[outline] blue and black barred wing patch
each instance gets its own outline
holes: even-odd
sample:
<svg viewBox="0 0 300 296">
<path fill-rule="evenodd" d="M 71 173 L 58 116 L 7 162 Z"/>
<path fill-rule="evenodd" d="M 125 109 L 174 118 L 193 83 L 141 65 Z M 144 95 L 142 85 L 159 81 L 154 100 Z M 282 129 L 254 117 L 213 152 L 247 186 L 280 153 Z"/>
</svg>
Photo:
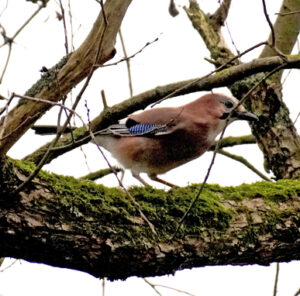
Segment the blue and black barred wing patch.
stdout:
<svg viewBox="0 0 300 296">
<path fill-rule="evenodd" d="M 160 132 L 165 132 L 167 131 L 167 127 L 162 125 L 146 124 L 145 124 L 139 123 L 141 124 L 137 124 L 129 128 L 129 133 L 132 135 L 145 135 L 149 134 L 150 135 L 154 135 Z"/>
<path fill-rule="evenodd" d="M 108 127 L 107 129 L 96 132 L 95 135 L 106 135 L 127 136 L 152 136 L 158 133 L 165 132 L 169 129 L 167 127 L 166 125 L 162 125 L 146 124 L 138 123 L 130 127 L 128 127 L 124 124 L 115 124 Z"/>
</svg>

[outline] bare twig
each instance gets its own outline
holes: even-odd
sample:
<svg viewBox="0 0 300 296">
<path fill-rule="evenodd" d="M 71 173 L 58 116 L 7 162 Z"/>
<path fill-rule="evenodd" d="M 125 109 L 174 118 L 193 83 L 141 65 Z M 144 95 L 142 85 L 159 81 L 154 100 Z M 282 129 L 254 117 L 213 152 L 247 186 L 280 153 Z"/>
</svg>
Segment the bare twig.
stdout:
<svg viewBox="0 0 300 296">
<path fill-rule="evenodd" d="M 209 166 L 207 172 L 201 185 L 199 189 L 197 194 L 194 199 L 190 204 L 188 208 L 180 220 L 171 238 L 170 237 L 170 241 L 174 239 L 177 233 L 181 227 L 186 217 L 194 206 L 200 197 L 207 182 L 214 163 L 216 158 L 219 142 L 223 137 L 225 133 L 226 128 L 228 124 L 230 116 L 226 119 L 226 124 L 220 135 L 220 140 L 217 142 L 215 150 L 213 153 L 213 155 Z"/>
<path fill-rule="evenodd" d="M 105 91 L 103 90 L 101 90 L 101 95 L 102 99 L 103 107 L 104 110 L 108 108 L 108 106 L 106 98 Z"/>
<path fill-rule="evenodd" d="M 105 23 L 104 32 L 101 36 L 100 40 L 99 41 L 97 51 L 95 55 L 94 62 L 91 67 L 90 71 L 83 86 L 79 92 L 73 105 L 71 109 L 72 110 L 67 117 L 66 121 L 62 127 L 57 133 L 56 137 L 48 148 L 46 152 L 43 156 L 39 163 L 34 170 L 23 183 L 18 186 L 10 195 L 14 195 L 20 192 L 38 173 L 42 168 L 46 162 L 51 152 L 52 148 L 54 148 L 58 141 L 61 136 L 68 125 L 72 117 L 77 106 L 81 99 L 83 94 L 88 86 L 93 74 L 97 67 L 95 66 L 99 58 L 100 52 L 101 46 L 102 48 L 103 38 L 104 34 L 107 28 L 107 22 L 102 1 L 101 0 L 102 6 L 102 12 Z M 63 106 L 62 103 L 61 106 Z"/>
<path fill-rule="evenodd" d="M 158 41 L 159 39 L 158 37 L 156 38 L 152 41 L 151 42 L 147 42 L 142 48 L 133 54 L 126 58 L 126 57 L 123 58 L 116 62 L 112 63 L 107 63 L 103 65 L 95 65 L 101 67 L 105 67 L 117 65 L 122 62 L 126 61 L 133 58 L 140 53 L 147 47 L 152 44 Z"/>
<path fill-rule="evenodd" d="M 191 296 L 196 296 L 188 292 L 178 289 L 164 285 L 151 283 L 148 279 L 144 278 L 143 279 L 150 287 L 154 289 L 154 291 L 159 295 L 163 295 L 155 288 L 158 287 L 159 287 L 171 290 L 176 292 L 185 294 Z"/>
<path fill-rule="evenodd" d="M 0 94 L 0 100 L 6 100 L 8 99 Z M 1 112 L 0 110 L 0 113 L 1 116 Z M 2 110 L 3 109 L 0 109 L 1 110 Z"/>
<path fill-rule="evenodd" d="M 121 30 L 121 28 L 120 27 L 119 34 L 119 35 L 123 52 L 124 54 L 124 58 L 126 62 L 128 77 L 129 89 L 130 93 L 130 97 L 134 96 L 133 95 L 132 77 L 131 72 L 130 63 L 130 59 L 128 57 L 126 50 L 125 44 Z"/>
<path fill-rule="evenodd" d="M 9 269 L 10 268 L 19 261 L 21 260 L 17 259 L 15 260 L 10 264 L 6 267 L 0 270 L 0 272 L 3 272 Z"/>
<path fill-rule="evenodd" d="M 3 109 L 3 110 L 4 111 L 0 110 L 0 114 L 3 114 L 1 113 L 5 111 L 4 110 L 6 111 L 6 115 L 8 114 L 8 110 L 9 106 L 12 101 L 14 97 L 14 95 L 12 94 L 9 99 L 6 105 Z M 0 133 L 0 140 L 3 136 L 6 128 L 7 122 L 7 116 L 4 117 L 3 128 Z"/>
<path fill-rule="evenodd" d="M 12 49 L 12 43 L 9 43 L 8 46 L 8 52 L 5 64 L 3 69 L 2 72 L 0 79 L 0 85 L 3 81 L 3 79 L 7 69 L 11 55 Z"/>
<path fill-rule="evenodd" d="M 220 136 L 220 139 L 216 145 L 213 155 L 212 159 L 208 168 L 207 173 L 201 186 L 196 196 L 179 222 L 177 227 L 175 231 L 170 240 L 173 240 L 184 221 L 186 217 L 197 201 L 201 195 L 205 185 L 207 182 L 209 176 L 216 157 L 217 151 L 219 148 L 219 143 L 222 139 L 224 135 L 228 122 L 229 119 L 237 108 L 246 101 L 255 89 L 265 80 L 276 72 L 280 70 L 284 67 L 285 63 L 278 67 L 268 73 L 253 86 L 244 96 L 239 102 L 236 107 L 232 110 L 228 117 L 226 121 L 227 122 Z"/>
<path fill-rule="evenodd" d="M 157 290 L 156 285 L 152 284 L 150 281 L 145 278 L 142 279 L 154 290 L 157 295 L 162 296 L 162 294 Z"/>
<path fill-rule="evenodd" d="M 293 12 L 281 13 L 275 13 L 275 15 L 285 16 L 289 15 L 298 14 L 300 13 L 300 11 L 291 11 Z"/>
<path fill-rule="evenodd" d="M 105 27 L 107 27 L 108 21 L 107 20 L 106 13 L 104 7 L 103 0 L 100 0 L 100 2 L 98 1 L 100 4 L 102 13 L 104 20 Z"/>
<path fill-rule="evenodd" d="M 229 28 L 228 23 L 229 22 L 225 21 L 225 25 L 230 38 L 232 44 L 235 49 L 237 54 L 238 54 L 239 56 L 240 52 L 237 47 L 233 39 L 233 37 Z"/>
<path fill-rule="evenodd" d="M 295 119 L 293 123 L 295 125 L 298 120 L 300 116 L 300 112 L 299 112 Z"/>
<path fill-rule="evenodd" d="M 287 60 L 287 59 L 286 55 L 281 52 L 276 46 L 275 32 L 274 27 L 269 17 L 266 6 L 265 0 L 262 0 L 264 13 L 266 19 L 271 30 L 271 43 L 272 44 L 268 43 L 268 46 L 272 48 L 273 52 L 274 50 L 276 54 L 282 58 L 282 59 Z"/>
<path fill-rule="evenodd" d="M 68 56 L 69 52 L 68 38 L 67 29 L 65 16 L 65 12 L 62 2 L 62 0 L 59 0 L 59 3 L 61 12 L 61 16 L 63 24 L 64 31 L 65 43 L 65 47 L 66 53 Z"/>
<path fill-rule="evenodd" d="M 110 163 L 108 159 L 99 145 L 96 144 L 97 140 L 96 142 L 95 136 L 90 127 L 89 130 L 90 136 L 94 143 L 95 143 L 98 150 L 101 154 L 108 166 L 115 176 L 121 189 L 122 189 L 135 206 L 139 213 L 142 219 L 147 223 L 153 234 L 157 235 L 154 225 L 150 222 L 143 212 L 140 205 L 129 192 L 123 184 L 121 180 L 117 174 L 117 172 L 114 168 Z M 89 109 L 87 106 L 87 102 L 84 104 L 86 105 L 87 115 L 89 123 L 89 128 L 90 126 Z"/>
<path fill-rule="evenodd" d="M 164 86 L 160 86 L 135 96 L 133 101 L 131 98 L 113 106 L 103 112 L 90 122 L 91 124 L 93 132 L 106 128 L 110 124 L 111 124 L 133 112 L 139 110 L 159 101 L 159 99 L 164 99 L 172 93 L 174 95 L 182 95 L 198 91 L 202 91 L 231 84 L 236 81 L 253 74 L 261 72 L 266 72 L 273 68 L 276 71 L 282 67 L 287 69 L 292 68 L 299 68 L 300 64 L 300 60 L 295 57 L 290 57 L 288 61 L 284 61 L 281 57 L 275 56 L 255 60 L 251 62 L 231 67 L 229 71 L 225 71 L 217 75 L 211 76 L 205 79 L 199 78 L 169 84 Z M 59 142 L 59 147 L 53 149 L 56 151 L 51 160 L 66 152 L 89 142 L 90 137 L 87 137 L 87 130 L 85 133 L 81 131 L 76 139 L 76 143 L 70 143 L 69 137 L 66 137 Z M 36 163 L 40 160 L 40 155 L 39 151 L 45 151 L 51 143 L 48 143 L 26 157 L 26 159 Z M 195 83 L 196 79 L 200 82 Z M 179 88 L 181 91 L 177 92 Z"/>
<path fill-rule="evenodd" d="M 84 122 L 79 114 L 75 113 L 75 104 L 74 104 L 72 109 L 68 108 L 63 105 L 59 103 L 54 102 L 41 99 L 34 98 L 12 94 L 16 97 L 32 100 L 44 102 L 54 105 L 62 106 L 70 111 L 70 113 L 65 123 L 62 128 L 58 131 L 54 140 L 51 144 L 46 152 L 43 156 L 39 163 L 36 167 L 34 171 L 28 176 L 26 180 L 22 183 L 13 191 L 8 195 L 13 196 L 17 194 L 26 187 L 29 182 L 37 175 L 42 168 L 43 166 L 46 162 L 48 157 L 51 152 L 53 147 L 55 147 L 56 144 L 66 128 L 73 114 L 76 114 L 81 120 L 84 124 Z M 8 136 L 10 135 L 6 135 L 6 137 Z"/>
<path fill-rule="evenodd" d="M 46 6 L 44 5 L 39 5 L 38 9 L 27 19 L 24 23 L 15 33 L 10 39 L 13 41 L 22 31 L 33 19 L 41 10 L 42 9 Z"/>
<path fill-rule="evenodd" d="M 104 277 L 102 280 L 102 296 L 105 296 L 106 280 Z"/>
<path fill-rule="evenodd" d="M 68 11 L 69 17 L 70 29 L 70 33 L 71 47 L 71 51 L 74 51 L 74 38 L 73 23 L 73 19 L 71 7 L 71 3 L 70 0 L 68 0 Z"/>
<path fill-rule="evenodd" d="M 0 17 L 1 17 L 7 8 L 8 6 L 8 0 L 6 0 L 6 3 L 3 9 L 0 13 Z"/>
<path fill-rule="evenodd" d="M 224 69 L 227 65 L 231 64 L 234 60 L 238 59 L 242 56 L 255 49 L 263 45 L 264 45 L 268 44 L 266 42 L 262 42 L 253 46 L 236 56 L 230 59 L 225 63 L 220 66 L 206 75 L 200 78 L 198 78 L 186 84 L 179 88 L 178 88 L 158 101 L 151 105 L 151 107 L 153 107 L 159 104 L 165 100 L 170 98 L 174 96 L 179 93 L 186 88 L 187 88 L 201 81 L 218 72 Z"/>
<path fill-rule="evenodd" d="M 299 290 L 293 295 L 295 296 L 299 296 L 300 294 L 300 287 Z"/>
<path fill-rule="evenodd" d="M 264 14 L 271 30 L 272 40 L 271 45 L 272 49 L 275 45 L 275 33 L 273 25 L 269 17 L 266 6 L 265 0 L 262 0 Z"/>
<path fill-rule="evenodd" d="M 125 171 L 121 168 L 113 166 L 113 170 L 110 168 L 102 169 L 95 172 L 90 173 L 84 176 L 80 177 L 80 179 L 82 179 L 94 181 L 98 179 L 102 178 L 114 172 L 123 172 Z"/>
<path fill-rule="evenodd" d="M 5 106 L 0 109 L 0 115 L 2 115 L 2 113 L 6 110 L 8 110 L 8 108 L 12 101 L 14 97 L 12 94 L 9 99 L 6 98 L 0 95 L 2 101 L 3 100 L 7 100 L 7 102 Z"/>
<path fill-rule="evenodd" d="M 12 45 L 17 36 L 22 32 L 22 31 L 33 19 L 41 10 L 41 9 L 45 7 L 45 5 L 39 5 L 38 9 L 30 16 L 18 30 L 14 33 L 12 37 L 8 37 L 6 34 L 6 32 L 3 26 L 1 26 L 2 31 L 2 35 L 4 39 L 4 42 L 0 47 L 1 48 L 6 45 L 8 45 L 8 53 L 5 64 L 0 77 L 0 85 L 2 82 L 7 69 L 11 55 L 12 49 Z"/>
<path fill-rule="evenodd" d="M 276 296 L 277 294 L 278 281 L 279 275 L 279 269 L 280 265 L 277 261 L 276 266 L 276 271 L 274 283 L 273 296 Z"/>
<path fill-rule="evenodd" d="M 223 0 L 219 7 L 214 13 L 214 14 L 210 16 L 211 21 L 213 26 L 216 31 L 218 31 L 221 26 L 223 26 L 227 18 L 229 11 L 231 3 L 231 0 Z"/>
<path fill-rule="evenodd" d="M 288 62 L 284 62 L 284 63 L 280 65 L 265 75 L 249 90 L 239 102 L 237 105 L 234 110 L 244 103 L 255 89 L 264 81 L 275 73 L 284 68 L 287 63 Z"/>
<path fill-rule="evenodd" d="M 271 179 L 270 179 L 258 170 L 250 163 L 244 157 L 237 155 L 235 155 L 226 151 L 222 149 L 218 149 L 217 152 L 218 153 L 232 159 L 241 163 L 244 165 L 256 174 L 263 179 L 267 181 L 271 181 Z"/>
<path fill-rule="evenodd" d="M 72 116 L 74 115 L 78 117 L 83 124 L 87 127 L 81 115 L 74 110 L 74 108 L 70 108 L 66 106 L 62 103 L 52 101 L 40 98 L 36 98 L 28 96 L 18 95 L 20 94 L 13 93 L 13 97 L 39 102 L 41 102 L 49 104 L 53 106 L 57 106 L 64 109 L 69 112 Z M 65 131 L 64 129 L 63 133 Z"/>
</svg>

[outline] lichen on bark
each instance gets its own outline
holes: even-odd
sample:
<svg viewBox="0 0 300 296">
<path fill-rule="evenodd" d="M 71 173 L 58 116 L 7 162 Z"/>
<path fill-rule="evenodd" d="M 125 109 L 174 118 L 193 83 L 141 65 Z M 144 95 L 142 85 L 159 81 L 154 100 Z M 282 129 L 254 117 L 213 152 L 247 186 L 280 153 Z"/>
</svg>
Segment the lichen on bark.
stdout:
<svg viewBox="0 0 300 296">
<path fill-rule="evenodd" d="M 87 181 L 41 171 L 37 177 L 16 198 L 13 205 L 8 205 L 3 198 L 0 202 L 0 256 L 9 256 L 52 265 L 78 269 L 99 277 L 107 277 L 111 279 L 123 279 L 129 276 L 149 276 L 173 273 L 177 270 L 200 266 L 222 264 L 268 264 L 275 260 L 289 260 L 299 258 L 300 230 L 300 180 L 284 180 L 276 182 L 262 182 L 225 187 L 206 184 L 203 193 L 187 218 L 174 240 L 170 240 L 180 219 L 199 190 L 200 184 L 195 184 L 182 188 L 175 188 L 168 191 L 160 190 L 149 187 L 130 187 L 129 191 L 140 205 L 143 212 L 156 228 L 157 235 L 153 234 L 148 226 L 140 217 L 135 207 L 120 188 L 110 188 Z M 14 181 L 9 186 L 24 180 L 35 167 L 32 163 L 12 160 L 8 160 L 6 165 L 2 166 Z M 1 190 L 5 189 L 6 184 L 1 184 Z"/>
</svg>

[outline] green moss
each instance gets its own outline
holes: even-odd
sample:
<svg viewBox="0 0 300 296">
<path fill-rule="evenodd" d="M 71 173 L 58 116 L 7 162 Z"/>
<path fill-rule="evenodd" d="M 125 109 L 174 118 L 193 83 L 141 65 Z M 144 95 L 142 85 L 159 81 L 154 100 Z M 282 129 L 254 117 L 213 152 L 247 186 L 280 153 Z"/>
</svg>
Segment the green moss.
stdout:
<svg viewBox="0 0 300 296">
<path fill-rule="evenodd" d="M 55 65 L 51 68 L 46 71 L 41 77 L 25 94 L 25 96 L 35 97 L 44 87 L 48 87 L 55 79 L 58 72 L 67 62 L 70 56 L 70 54 L 64 57 Z M 20 105 L 25 104 L 27 100 L 25 99 L 20 99 L 18 104 Z"/>
<path fill-rule="evenodd" d="M 12 162 L 12 163 L 23 171 L 27 173 L 30 173 L 34 171 L 35 167 L 34 163 L 28 161 L 24 161 L 16 159 L 9 158 L 9 161 Z"/>
<path fill-rule="evenodd" d="M 266 199 L 270 201 L 276 202 L 277 201 L 281 202 L 286 200 L 290 197 L 300 195 L 300 180 L 280 180 L 276 182 L 258 182 L 250 184 L 243 184 L 239 186 L 233 187 L 221 187 L 224 199 L 239 200 L 247 198 L 261 198 Z"/>
<path fill-rule="evenodd" d="M 178 222 L 187 210 L 193 200 L 197 195 L 199 191 L 200 185 L 193 185 L 182 188 L 175 188 L 167 192 L 149 187 L 142 188 L 138 187 L 131 188 L 131 192 L 136 199 L 142 206 L 147 216 L 152 221 L 156 221 L 164 230 L 169 235 L 173 233 L 177 226 Z M 222 230 L 228 226 L 232 216 L 232 211 L 228 210 L 220 203 L 220 199 L 218 195 L 208 189 L 204 189 L 196 204 L 191 210 L 189 214 L 186 218 L 183 227 L 184 235 L 198 235 L 203 232 L 203 229 L 207 227 Z"/>
<path fill-rule="evenodd" d="M 83 136 L 87 134 L 87 131 L 85 127 L 80 127 L 75 129 L 74 128 L 73 134 L 75 138 L 77 138 Z"/>
<path fill-rule="evenodd" d="M 256 73 L 258 74 L 251 75 L 235 82 L 231 85 L 229 86 L 230 90 L 235 97 L 241 97 L 241 94 L 245 94 L 246 93 L 262 79 L 265 75 L 265 73 Z"/>
<path fill-rule="evenodd" d="M 78 232 L 81 228 L 82 224 L 86 224 L 84 228 L 94 234 L 98 234 L 102 237 L 108 236 L 112 240 L 117 241 L 126 237 L 131 241 L 145 243 L 140 240 L 166 240 L 173 234 L 181 218 L 199 192 L 200 185 L 196 184 L 182 188 L 174 188 L 168 191 L 161 190 L 150 187 L 140 187 L 134 186 L 129 188 L 129 192 L 140 205 L 142 210 L 147 217 L 159 230 L 158 238 L 153 236 L 150 229 L 142 220 L 136 208 L 123 190 L 116 188 L 109 188 L 87 180 L 80 180 L 70 177 L 40 171 L 38 176 L 40 181 L 49 184 L 49 190 L 54 191 L 57 199 L 52 201 L 51 213 L 61 216 L 59 220 L 68 224 L 78 225 Z M 241 211 L 245 212 L 250 226 L 246 231 L 239 234 L 246 243 L 255 243 L 258 235 L 265 231 L 274 230 L 286 212 L 280 210 L 279 203 L 284 202 L 292 197 L 300 195 L 300 180 L 282 180 L 275 182 L 259 182 L 251 184 L 244 184 L 234 187 L 222 187 L 218 185 L 205 185 L 204 189 L 198 200 L 186 218 L 181 230 L 185 236 L 198 236 L 208 229 L 215 232 L 226 230 L 230 222 L 237 213 L 233 210 L 225 207 L 222 202 L 226 200 L 233 200 Z M 260 224 L 252 220 L 252 213 L 242 204 L 246 199 L 261 198 L 270 205 L 267 215 L 267 220 Z M 31 163 L 17 160 L 13 160 L 14 165 L 20 168 L 27 175 L 34 170 L 35 166 Z M 43 198 L 48 198 L 42 194 L 39 200 L 33 201 L 43 205 Z"/>
<path fill-rule="evenodd" d="M 231 73 L 231 69 L 230 67 L 225 69 L 224 69 L 215 73 L 216 78 L 217 77 L 221 76 L 225 75 L 223 76 L 230 75 Z"/>
<path fill-rule="evenodd" d="M 291 55 L 286 55 L 287 58 L 291 60 L 296 60 L 300 59 L 300 54 L 293 54 Z"/>
</svg>

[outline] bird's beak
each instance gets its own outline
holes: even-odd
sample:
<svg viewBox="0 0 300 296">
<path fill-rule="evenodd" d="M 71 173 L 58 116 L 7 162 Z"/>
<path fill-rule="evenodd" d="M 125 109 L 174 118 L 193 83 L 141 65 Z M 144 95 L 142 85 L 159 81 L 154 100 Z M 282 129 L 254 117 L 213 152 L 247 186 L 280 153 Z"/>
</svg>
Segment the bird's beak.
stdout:
<svg viewBox="0 0 300 296">
<path fill-rule="evenodd" d="M 240 120 L 255 121 L 259 120 L 258 119 L 258 117 L 254 114 L 250 112 L 236 111 L 235 111 L 233 115 L 235 117 Z"/>
</svg>

